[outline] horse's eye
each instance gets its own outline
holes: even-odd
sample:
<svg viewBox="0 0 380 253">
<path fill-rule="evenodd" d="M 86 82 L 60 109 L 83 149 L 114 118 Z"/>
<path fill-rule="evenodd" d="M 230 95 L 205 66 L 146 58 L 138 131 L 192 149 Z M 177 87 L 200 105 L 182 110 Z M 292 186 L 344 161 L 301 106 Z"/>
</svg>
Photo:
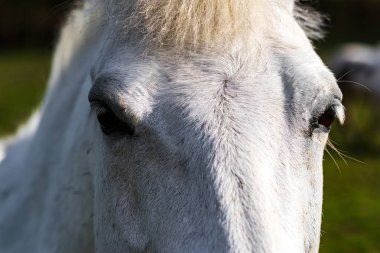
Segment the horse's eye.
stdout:
<svg viewBox="0 0 380 253">
<path fill-rule="evenodd" d="M 320 116 L 318 120 L 318 124 L 323 126 L 327 128 L 327 129 L 331 129 L 330 128 L 334 121 L 336 117 L 336 111 L 335 109 L 330 107 Z"/>
<path fill-rule="evenodd" d="M 134 135 L 134 127 L 131 125 L 119 119 L 110 109 L 106 107 L 102 107 L 97 113 L 97 119 L 104 134 L 109 135 L 116 133 L 123 134 Z"/>
</svg>

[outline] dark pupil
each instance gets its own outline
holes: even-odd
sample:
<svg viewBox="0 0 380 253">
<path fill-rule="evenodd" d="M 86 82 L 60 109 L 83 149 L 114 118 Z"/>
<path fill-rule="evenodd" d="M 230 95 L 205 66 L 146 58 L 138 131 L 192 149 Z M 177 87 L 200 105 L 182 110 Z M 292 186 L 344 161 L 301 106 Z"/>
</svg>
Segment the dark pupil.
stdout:
<svg viewBox="0 0 380 253">
<path fill-rule="evenodd" d="M 101 128 L 104 134 L 109 135 L 115 132 L 122 134 L 134 135 L 135 134 L 135 130 L 133 126 L 132 125 L 122 121 L 112 112 L 112 111 L 108 110 L 106 111 L 101 113 L 97 115 L 97 118 Z"/>
<path fill-rule="evenodd" d="M 327 110 L 321 115 L 321 116 L 318 121 L 319 124 L 324 126 L 328 128 L 330 128 L 334 121 L 336 117 L 336 115 L 335 111 L 331 108 Z"/>
<path fill-rule="evenodd" d="M 116 128 L 121 125 L 121 124 L 117 117 L 112 113 L 108 111 L 98 115 L 97 118 L 100 124 L 102 131 L 106 134 L 110 134 Z"/>
</svg>

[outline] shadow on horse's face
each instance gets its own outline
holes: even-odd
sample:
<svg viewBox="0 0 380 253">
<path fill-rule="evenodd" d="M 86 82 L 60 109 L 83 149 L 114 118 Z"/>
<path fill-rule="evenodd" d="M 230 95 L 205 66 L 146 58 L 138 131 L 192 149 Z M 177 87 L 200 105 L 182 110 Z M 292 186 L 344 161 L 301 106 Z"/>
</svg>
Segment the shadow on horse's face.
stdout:
<svg viewBox="0 0 380 253">
<path fill-rule="evenodd" d="M 120 46 L 116 49 L 105 49 L 105 55 L 93 69 L 93 85 L 89 95 L 94 123 L 98 121 L 99 127 L 95 137 L 97 150 L 95 182 L 95 212 L 96 242 L 99 252 L 145 251 L 152 252 L 318 252 L 321 218 L 322 194 L 322 158 L 330 127 L 335 117 L 343 121 L 342 96 L 331 73 L 323 65 L 303 33 L 294 21 L 290 20 L 265 36 L 256 37 L 251 44 L 238 44 L 228 50 L 182 57 L 163 52 L 140 56 L 138 48 Z"/>
</svg>

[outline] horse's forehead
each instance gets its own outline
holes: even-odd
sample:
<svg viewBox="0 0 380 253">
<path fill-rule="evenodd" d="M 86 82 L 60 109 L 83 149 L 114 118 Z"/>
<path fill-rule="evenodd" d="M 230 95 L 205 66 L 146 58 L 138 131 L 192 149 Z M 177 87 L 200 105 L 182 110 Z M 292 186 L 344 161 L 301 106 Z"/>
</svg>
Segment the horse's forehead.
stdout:
<svg viewBox="0 0 380 253">
<path fill-rule="evenodd" d="M 304 91 L 314 97 L 316 92 L 331 85 L 335 80 L 333 76 L 324 66 L 318 57 L 304 50 L 296 50 L 288 49 L 277 55 L 273 50 L 263 49 L 257 45 L 240 50 L 235 50 L 218 54 L 201 55 L 189 57 L 172 57 L 165 55 L 157 55 L 153 57 L 137 57 L 133 55 L 119 56 L 117 61 L 112 60 L 102 72 L 106 72 L 109 80 L 113 79 L 118 81 L 108 82 L 107 89 L 113 89 L 121 96 L 126 92 L 130 95 L 136 94 L 140 96 L 141 92 L 134 93 L 133 90 L 149 89 L 145 95 L 149 96 L 156 93 L 157 89 L 171 93 L 180 92 L 196 92 L 215 87 L 221 88 L 226 84 L 233 87 L 252 86 L 256 93 L 268 89 L 276 92 L 279 87 L 283 89 L 291 88 Z M 281 87 L 283 81 L 288 81 L 287 86 Z"/>
<path fill-rule="evenodd" d="M 168 93 L 198 92 L 221 87 L 226 83 L 233 87 L 238 87 L 244 85 L 254 87 L 254 92 L 259 95 L 262 91 L 282 94 L 280 89 L 288 89 L 292 87 L 309 95 L 308 97 L 315 97 L 315 93 L 334 82 L 334 78 L 328 71 L 315 53 L 310 43 L 301 29 L 291 15 L 280 8 L 279 10 L 282 14 L 282 18 L 287 25 L 282 24 L 281 27 L 267 33 L 258 34 L 253 32 L 250 42 L 237 40 L 228 47 L 221 50 L 204 51 L 203 53 L 191 53 L 184 55 L 179 55 L 172 51 L 151 50 L 120 43 L 116 48 L 112 47 L 109 51 L 105 50 L 107 56 L 101 64 L 102 68 L 93 72 L 99 74 L 106 71 L 121 78 L 119 83 L 112 88 L 122 96 L 126 91 L 131 102 L 133 94 L 141 95 L 141 89 L 147 89 L 146 96 L 160 94 L 164 91 Z M 281 79 L 289 81 L 287 86 L 282 86 Z M 159 89 L 161 93 L 155 93 Z M 269 25 L 266 29 L 270 29 Z"/>
</svg>

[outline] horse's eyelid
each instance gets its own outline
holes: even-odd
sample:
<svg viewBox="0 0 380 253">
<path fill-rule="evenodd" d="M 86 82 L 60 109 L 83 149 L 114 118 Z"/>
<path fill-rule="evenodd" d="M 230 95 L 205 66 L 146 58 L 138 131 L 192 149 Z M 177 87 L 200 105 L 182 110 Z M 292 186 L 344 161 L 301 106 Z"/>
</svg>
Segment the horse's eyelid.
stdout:
<svg viewBox="0 0 380 253">
<path fill-rule="evenodd" d="M 106 111 L 104 106 L 103 106 L 99 103 L 95 102 L 91 102 L 90 109 L 91 107 L 91 112 L 95 113 L 95 115 L 98 115 L 105 112 Z"/>
<path fill-rule="evenodd" d="M 337 101 L 336 101 L 328 107 L 331 108 L 336 113 L 336 117 L 339 121 L 340 124 L 344 124 L 345 118 L 345 108 L 339 100 Z"/>
<path fill-rule="evenodd" d="M 97 100 L 102 101 L 103 99 L 108 97 L 107 93 L 109 92 L 109 87 L 113 85 L 114 84 L 120 83 L 120 79 L 116 78 L 117 74 L 105 73 L 96 78 L 93 82 L 93 84 L 88 95 L 88 100 L 89 100 L 91 104 L 92 102 Z"/>
</svg>

